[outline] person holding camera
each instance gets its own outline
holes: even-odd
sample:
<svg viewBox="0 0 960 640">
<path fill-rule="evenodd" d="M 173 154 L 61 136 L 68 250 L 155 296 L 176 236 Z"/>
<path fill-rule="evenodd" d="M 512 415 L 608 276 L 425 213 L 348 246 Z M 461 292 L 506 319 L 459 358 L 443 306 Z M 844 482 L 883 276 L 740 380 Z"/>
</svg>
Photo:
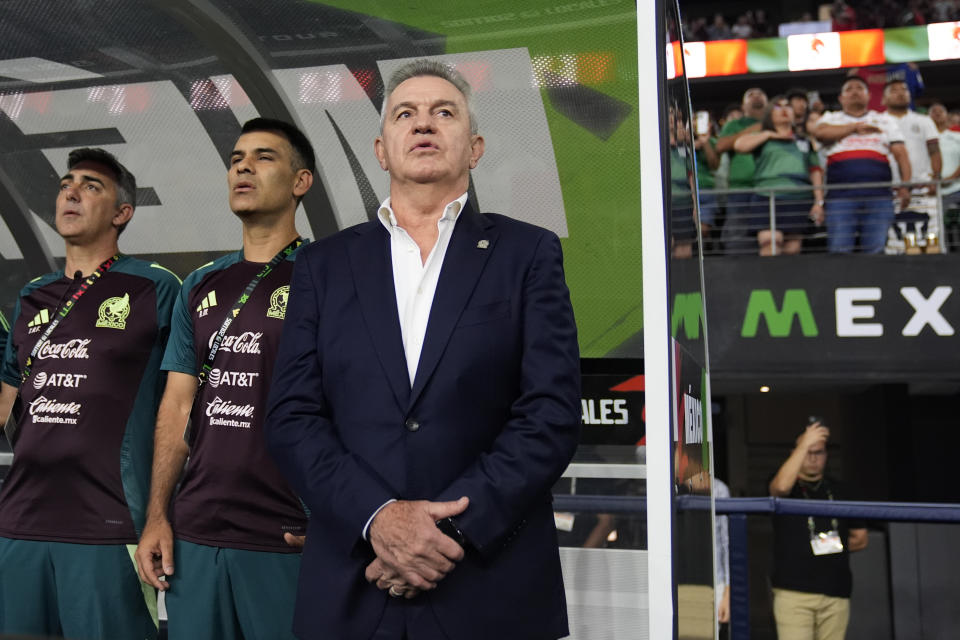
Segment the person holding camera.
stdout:
<svg viewBox="0 0 960 640">
<path fill-rule="evenodd" d="M 868 534 L 862 523 L 845 522 L 836 518 L 782 515 L 774 517 L 774 568 L 772 579 L 774 602 L 774 613 L 779 640 L 843 640 L 849 619 L 852 578 L 849 566 L 849 553 L 864 549 L 868 542 Z M 812 416 L 809 424 L 796 440 L 796 446 L 769 483 L 770 496 L 802 499 L 835 500 L 841 496 L 838 483 L 826 475 L 827 447 L 830 432 L 819 417 Z"/>
</svg>

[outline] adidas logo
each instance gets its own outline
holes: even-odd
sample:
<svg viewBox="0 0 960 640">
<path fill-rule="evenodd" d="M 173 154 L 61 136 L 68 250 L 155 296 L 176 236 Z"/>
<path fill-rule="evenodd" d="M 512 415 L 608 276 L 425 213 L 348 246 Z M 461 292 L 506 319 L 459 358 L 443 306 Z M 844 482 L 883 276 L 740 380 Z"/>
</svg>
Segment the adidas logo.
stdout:
<svg viewBox="0 0 960 640">
<path fill-rule="evenodd" d="M 217 302 L 215 290 L 212 290 L 203 298 L 200 304 L 198 304 L 196 310 L 198 314 L 198 317 L 205 317 L 208 313 L 210 308 L 217 306 Z"/>
<path fill-rule="evenodd" d="M 43 309 L 27 324 L 28 330 L 28 334 L 32 334 L 38 332 L 43 324 L 47 324 L 50 320 L 49 309 Z"/>
</svg>

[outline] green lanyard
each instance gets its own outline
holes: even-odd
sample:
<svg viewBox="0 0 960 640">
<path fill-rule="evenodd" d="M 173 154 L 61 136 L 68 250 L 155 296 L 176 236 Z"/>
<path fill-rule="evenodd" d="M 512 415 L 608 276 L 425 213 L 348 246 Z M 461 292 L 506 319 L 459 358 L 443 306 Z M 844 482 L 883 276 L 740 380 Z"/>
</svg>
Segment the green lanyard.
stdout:
<svg viewBox="0 0 960 640">
<path fill-rule="evenodd" d="M 93 284 L 97 282 L 120 258 L 123 254 L 116 254 L 105 261 L 89 276 L 81 282 L 77 289 L 58 309 L 54 314 L 54 317 L 38 340 L 28 357 L 21 373 L 21 385 L 26 382 L 30 375 L 33 362 L 43 345 L 47 341 L 54 330 L 70 312 L 79 300 Z"/>
<path fill-rule="evenodd" d="M 197 396 L 205 383 L 209 373 L 212 369 L 215 358 L 230 326 L 259 283 L 281 262 L 290 256 L 297 248 L 303 244 L 303 239 L 299 236 L 274 256 L 249 283 L 240 296 L 226 315 L 222 324 L 210 347 L 198 376 L 198 383 Z"/>
</svg>

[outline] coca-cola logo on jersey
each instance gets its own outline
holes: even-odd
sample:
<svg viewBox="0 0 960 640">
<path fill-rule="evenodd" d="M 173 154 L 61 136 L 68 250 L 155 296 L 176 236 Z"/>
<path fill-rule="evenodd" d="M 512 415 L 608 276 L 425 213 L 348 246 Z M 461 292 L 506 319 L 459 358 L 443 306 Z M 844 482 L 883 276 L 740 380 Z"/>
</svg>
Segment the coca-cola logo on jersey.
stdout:
<svg viewBox="0 0 960 640">
<path fill-rule="evenodd" d="M 89 359 L 88 347 L 92 340 L 90 339 L 82 339 L 76 338 L 63 343 L 53 343 L 48 340 L 43 341 L 37 354 L 37 359 Z"/>
<path fill-rule="evenodd" d="M 219 348 L 219 351 L 231 353 L 261 355 L 260 342 L 263 332 L 255 332 L 247 331 L 238 335 L 232 336 L 225 336 Z M 211 349 L 217 334 L 213 333 L 208 341 L 208 345 Z"/>
</svg>

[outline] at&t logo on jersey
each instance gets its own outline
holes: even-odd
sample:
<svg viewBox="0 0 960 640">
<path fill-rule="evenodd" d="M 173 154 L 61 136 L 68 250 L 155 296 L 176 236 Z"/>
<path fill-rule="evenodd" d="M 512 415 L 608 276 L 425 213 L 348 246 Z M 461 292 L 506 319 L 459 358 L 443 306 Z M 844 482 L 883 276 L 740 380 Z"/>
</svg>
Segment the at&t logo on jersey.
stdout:
<svg viewBox="0 0 960 640">
<path fill-rule="evenodd" d="M 122 297 L 111 297 L 104 301 L 100 306 L 98 312 L 98 319 L 95 327 L 119 329 L 121 330 L 125 329 L 125 322 L 130 313 L 130 307 L 129 294 L 125 293 Z"/>
<path fill-rule="evenodd" d="M 89 359 L 88 347 L 91 343 L 91 339 L 82 339 L 76 338 L 60 344 L 53 343 L 48 340 L 43 342 L 37 354 L 37 359 Z"/>
<path fill-rule="evenodd" d="M 225 371 L 218 368 L 211 369 L 207 382 L 213 389 L 221 386 L 248 387 L 253 387 L 260 375 L 260 372 L 247 372 Z"/>
<path fill-rule="evenodd" d="M 255 332 L 247 331 L 238 335 L 232 336 L 225 336 L 218 351 L 242 354 L 248 354 L 261 355 L 260 340 L 264 332 Z M 213 342 L 216 337 L 217 333 L 212 333 L 208 341 L 208 346 L 212 347 Z"/>
<path fill-rule="evenodd" d="M 283 285 L 272 292 L 270 299 L 270 306 L 266 313 L 267 317 L 280 319 L 284 319 L 289 295 L 289 285 Z"/>
<path fill-rule="evenodd" d="M 40 389 L 45 386 L 75 388 L 79 387 L 82 382 L 87 379 L 88 375 L 84 374 L 56 373 L 51 374 L 41 371 L 35 375 L 32 383 L 35 389 Z"/>
</svg>

